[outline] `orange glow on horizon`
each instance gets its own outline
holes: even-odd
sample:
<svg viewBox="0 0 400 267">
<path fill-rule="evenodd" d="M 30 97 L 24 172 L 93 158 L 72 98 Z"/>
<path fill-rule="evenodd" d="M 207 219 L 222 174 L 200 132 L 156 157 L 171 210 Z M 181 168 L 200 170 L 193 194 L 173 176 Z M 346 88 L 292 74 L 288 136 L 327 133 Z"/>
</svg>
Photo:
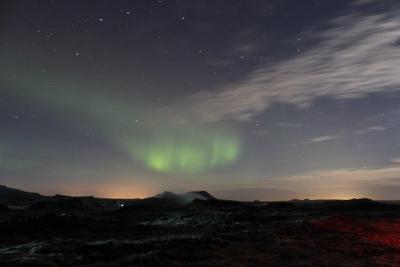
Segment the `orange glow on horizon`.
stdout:
<svg viewBox="0 0 400 267">
<path fill-rule="evenodd" d="M 72 196 L 93 196 L 99 198 L 133 199 L 136 198 L 144 198 L 152 196 L 158 193 L 160 189 L 156 186 L 141 183 L 133 182 L 97 182 L 99 183 L 75 182 L 77 183 L 59 184 L 55 184 L 49 185 L 45 188 L 42 187 L 38 188 L 26 188 L 25 190 L 39 193 L 43 195 L 51 196 L 57 194 Z"/>
</svg>

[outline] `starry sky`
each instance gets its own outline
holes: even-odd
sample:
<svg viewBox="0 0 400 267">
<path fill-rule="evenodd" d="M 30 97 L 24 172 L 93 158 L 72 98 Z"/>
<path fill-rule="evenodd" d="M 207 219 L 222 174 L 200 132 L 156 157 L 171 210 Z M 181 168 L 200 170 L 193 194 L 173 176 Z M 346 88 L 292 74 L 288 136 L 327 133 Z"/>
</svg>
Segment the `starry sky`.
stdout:
<svg viewBox="0 0 400 267">
<path fill-rule="evenodd" d="M 377 199 L 396 199 L 400 188 L 400 1 L 356 0 L 340 1 L 250 0 L 176 0 L 108 1 L 70 0 L 66 1 L 2 0 L 0 4 L 0 184 L 48 194 L 92 195 L 119 198 L 147 197 L 164 190 L 179 192 L 194 190 L 207 190 L 218 197 L 243 200 L 279 200 L 297 198 L 342 198 L 365 197 Z"/>
</svg>

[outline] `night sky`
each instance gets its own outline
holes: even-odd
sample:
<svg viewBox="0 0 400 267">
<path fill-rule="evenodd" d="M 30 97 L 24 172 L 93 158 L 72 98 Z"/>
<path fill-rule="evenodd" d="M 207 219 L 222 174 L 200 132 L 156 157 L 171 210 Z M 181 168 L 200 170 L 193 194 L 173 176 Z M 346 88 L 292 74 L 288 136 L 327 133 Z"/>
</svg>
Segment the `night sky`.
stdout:
<svg viewBox="0 0 400 267">
<path fill-rule="evenodd" d="M 179 192 L 194 190 L 207 190 L 219 197 L 244 200 L 276 200 L 298 198 L 359 198 L 390 199 L 399 198 L 400 180 L 400 1 L 357 0 L 353 1 L 193 0 L 94 1 L 2 0 L 0 6 L 0 184 L 46 194 L 92 195 L 121 198 L 146 197 L 164 190 Z"/>
</svg>

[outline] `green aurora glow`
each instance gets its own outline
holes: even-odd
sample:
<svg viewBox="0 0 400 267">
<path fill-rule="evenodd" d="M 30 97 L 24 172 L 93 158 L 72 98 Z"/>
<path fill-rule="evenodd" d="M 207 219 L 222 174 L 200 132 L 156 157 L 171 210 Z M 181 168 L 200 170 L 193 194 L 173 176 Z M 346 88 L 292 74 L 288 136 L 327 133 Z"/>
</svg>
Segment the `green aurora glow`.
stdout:
<svg viewBox="0 0 400 267">
<path fill-rule="evenodd" d="M 130 150 L 135 158 L 139 159 L 152 169 L 161 172 L 194 172 L 206 170 L 215 167 L 226 165 L 235 161 L 239 154 L 240 149 L 238 139 L 232 136 L 225 134 L 207 131 L 203 129 L 196 132 L 190 131 L 176 131 L 175 134 L 168 133 L 163 135 L 158 134 L 153 137 L 150 143 L 146 144 L 133 145 Z"/>
<path fill-rule="evenodd" d="M 162 114 L 155 112 L 149 117 L 149 112 L 139 107 L 133 103 L 128 103 L 117 98 L 99 94 L 92 94 L 87 90 L 73 90 L 71 85 L 65 85 L 49 88 L 43 80 L 25 78 L 20 80 L 19 83 L 13 82 L 14 91 L 9 89 L 6 93 L 23 98 L 27 98 L 30 102 L 42 107 L 46 106 L 53 109 L 62 114 L 70 114 L 79 115 L 83 122 L 99 129 L 104 138 L 121 152 L 128 155 L 131 160 L 138 161 L 145 165 L 146 167 L 161 173 L 190 173 L 204 171 L 230 164 L 237 160 L 240 150 L 240 142 L 237 137 L 222 130 L 186 122 L 182 124 L 166 118 Z"/>
</svg>

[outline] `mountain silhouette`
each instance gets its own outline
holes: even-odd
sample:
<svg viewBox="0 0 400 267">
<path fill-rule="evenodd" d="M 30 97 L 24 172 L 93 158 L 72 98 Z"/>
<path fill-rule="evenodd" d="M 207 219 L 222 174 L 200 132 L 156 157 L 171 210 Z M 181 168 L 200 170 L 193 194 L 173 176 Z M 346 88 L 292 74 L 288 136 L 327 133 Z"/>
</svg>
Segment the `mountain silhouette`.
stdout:
<svg viewBox="0 0 400 267">
<path fill-rule="evenodd" d="M 6 186 L 2 185 L 0 185 L 0 203 L 8 204 L 13 203 L 28 203 L 44 199 L 45 197 L 37 193 L 23 191 L 18 189 L 10 188 Z"/>
<path fill-rule="evenodd" d="M 208 201 L 209 200 L 213 200 L 217 199 L 209 193 L 205 191 L 193 191 L 180 194 L 168 191 L 165 191 L 161 193 L 154 196 L 138 200 L 131 203 L 129 205 L 125 210 L 140 208 L 157 208 L 155 209 L 162 208 L 177 208 L 185 206 L 191 203 L 196 200 Z"/>
<path fill-rule="evenodd" d="M 193 191 L 180 194 L 175 193 L 167 191 L 163 191 L 165 192 L 158 194 L 152 198 L 162 199 L 164 200 L 175 201 L 182 204 L 187 204 L 191 202 L 196 199 L 203 200 L 207 200 L 216 199 L 216 198 L 206 191 Z"/>
</svg>

